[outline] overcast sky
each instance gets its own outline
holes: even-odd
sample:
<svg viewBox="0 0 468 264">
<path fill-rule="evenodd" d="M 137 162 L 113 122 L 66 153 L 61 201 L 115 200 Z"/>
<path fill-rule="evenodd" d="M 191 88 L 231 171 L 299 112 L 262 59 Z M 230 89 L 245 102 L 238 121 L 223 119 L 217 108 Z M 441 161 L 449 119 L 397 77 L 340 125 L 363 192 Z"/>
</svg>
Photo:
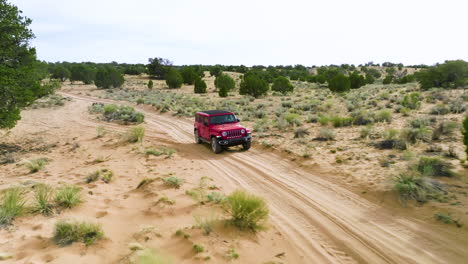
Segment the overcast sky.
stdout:
<svg viewBox="0 0 468 264">
<path fill-rule="evenodd" d="M 303 0 L 239 0 L 235 1 L 213 0 L 170 0 L 9 0 L 22 10 L 26 16 L 33 19 L 32 28 L 37 38 L 31 44 L 37 48 L 39 59 L 49 61 L 77 61 L 146 63 L 149 57 L 161 57 L 171 59 L 175 64 L 276 65 L 317 65 L 350 63 L 359 64 L 371 61 L 379 63 L 387 61 L 409 64 L 431 64 L 449 59 L 468 59 L 468 0 Z"/>
</svg>

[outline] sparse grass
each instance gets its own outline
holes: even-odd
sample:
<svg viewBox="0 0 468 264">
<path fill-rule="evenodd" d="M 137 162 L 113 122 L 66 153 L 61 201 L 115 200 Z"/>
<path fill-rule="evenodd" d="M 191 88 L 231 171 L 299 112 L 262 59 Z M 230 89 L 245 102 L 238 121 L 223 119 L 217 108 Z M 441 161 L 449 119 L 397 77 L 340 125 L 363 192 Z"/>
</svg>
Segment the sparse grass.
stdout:
<svg viewBox="0 0 468 264">
<path fill-rule="evenodd" d="M 50 215 L 53 211 L 53 206 L 52 202 L 54 195 L 54 189 L 50 186 L 46 184 L 38 184 L 34 186 L 35 196 L 34 195 L 35 199 L 34 211 L 40 213 L 44 215 Z"/>
<path fill-rule="evenodd" d="M 88 175 L 85 179 L 86 184 L 87 183 L 90 183 L 98 180 L 100 176 L 101 172 L 101 170 L 98 170 L 89 174 Z"/>
<path fill-rule="evenodd" d="M 0 227 L 8 225 L 17 217 L 21 215 L 24 211 L 25 207 L 25 203 L 24 190 L 18 187 L 14 187 L 5 190 L 1 195 L 0 204 Z"/>
<path fill-rule="evenodd" d="M 172 264 L 173 262 L 167 257 L 163 255 L 152 249 L 144 249 L 136 256 L 135 260 L 130 263 L 135 264 Z"/>
<path fill-rule="evenodd" d="M 171 199 L 166 196 L 162 196 L 164 197 L 159 198 L 157 202 L 156 201 L 155 205 L 161 205 L 159 204 L 166 205 L 174 205 L 176 203 L 175 200 Z"/>
<path fill-rule="evenodd" d="M 39 171 L 43 169 L 48 162 L 48 159 L 44 158 L 38 158 L 40 159 L 31 160 L 27 160 L 23 162 L 24 166 L 28 169 L 30 173 L 34 173 Z"/>
<path fill-rule="evenodd" d="M 143 140 L 145 133 L 145 128 L 141 126 L 137 126 L 130 128 L 123 136 L 123 140 L 126 142 L 133 143 L 137 143 L 137 142 L 141 143 Z"/>
<path fill-rule="evenodd" d="M 308 130 L 304 128 L 299 128 L 294 131 L 294 138 L 303 138 L 308 135 L 310 134 Z"/>
<path fill-rule="evenodd" d="M 102 138 L 107 132 L 104 126 L 98 126 L 96 129 L 97 135 L 96 137 L 98 138 Z"/>
<path fill-rule="evenodd" d="M 320 140 L 324 140 L 326 141 L 330 140 L 334 140 L 336 136 L 336 134 L 332 129 L 322 128 L 319 132 L 319 133 L 316 138 Z"/>
<path fill-rule="evenodd" d="M 330 121 L 335 128 L 348 126 L 352 125 L 353 121 L 353 118 L 350 117 L 346 117 L 334 116 L 330 118 Z"/>
<path fill-rule="evenodd" d="M 228 250 L 225 256 L 228 260 L 234 260 L 239 258 L 241 256 L 235 251 L 236 250 L 232 248 Z"/>
<path fill-rule="evenodd" d="M 214 225 L 218 219 L 218 217 L 212 213 L 211 215 L 207 216 L 194 215 L 194 218 L 196 223 L 196 227 L 197 227 L 203 230 L 204 235 L 208 235 L 213 231 Z"/>
<path fill-rule="evenodd" d="M 360 134 L 360 138 L 364 139 L 369 138 L 369 137 L 372 133 L 373 129 L 372 125 L 368 125 L 366 126 L 362 128 L 361 127 Z"/>
<path fill-rule="evenodd" d="M 264 224 L 268 217 L 269 211 L 266 203 L 264 199 L 260 197 L 253 195 L 241 190 L 237 190 L 227 197 L 226 202 L 226 210 L 231 217 L 229 221 L 233 225 L 241 230 L 245 230 L 258 231 L 264 228 Z"/>
<path fill-rule="evenodd" d="M 83 242 L 88 246 L 103 238 L 104 236 L 103 230 L 99 224 L 90 223 L 86 222 L 70 221 L 60 220 L 55 224 L 55 228 L 53 240 L 57 245 L 64 246 L 69 245 L 75 242 Z"/>
<path fill-rule="evenodd" d="M 392 115 L 391 111 L 387 110 L 379 110 L 381 111 L 377 111 L 375 115 L 375 121 L 378 122 L 384 122 L 391 123 L 392 119 Z"/>
<path fill-rule="evenodd" d="M 454 177 L 456 174 L 452 171 L 453 165 L 437 157 L 420 157 L 420 158 L 416 166 L 417 171 L 418 171 L 425 176 Z"/>
<path fill-rule="evenodd" d="M 193 245 L 193 249 L 196 255 L 197 254 L 204 252 L 204 247 L 203 245 L 195 244 Z"/>
<path fill-rule="evenodd" d="M 156 180 L 157 179 L 151 178 L 144 178 L 144 179 L 140 181 L 141 182 L 137 185 L 136 189 L 140 189 L 143 188 Z"/>
<path fill-rule="evenodd" d="M 134 123 L 138 124 L 144 122 L 144 114 L 136 111 L 133 107 L 127 106 L 119 106 L 112 104 L 103 105 L 98 103 L 99 104 L 94 104 L 88 108 L 88 111 L 93 114 L 100 113 L 102 114 L 102 119 L 109 122 L 115 121 L 122 122 L 125 124 Z"/>
<path fill-rule="evenodd" d="M 176 150 L 171 148 L 162 147 L 162 148 L 158 149 L 160 150 L 154 148 L 150 148 L 145 150 L 145 154 L 148 155 L 152 155 L 157 156 L 166 155 L 168 159 L 169 158 L 173 156 L 172 155 L 176 153 Z"/>
<path fill-rule="evenodd" d="M 464 225 L 457 220 L 453 219 L 451 215 L 450 214 L 440 213 L 436 213 L 435 216 L 436 220 L 437 220 L 445 224 L 453 224 L 460 228 L 461 227 Z"/>
<path fill-rule="evenodd" d="M 184 182 L 184 180 L 180 178 L 174 176 L 170 176 L 162 179 L 165 185 L 176 189 L 179 189 Z"/>
<path fill-rule="evenodd" d="M 222 194 L 217 192 L 213 192 L 207 195 L 207 200 L 210 202 L 214 202 L 218 204 L 226 200 L 226 197 Z"/>
<path fill-rule="evenodd" d="M 81 193 L 81 188 L 77 186 L 73 185 L 65 185 L 57 190 L 55 197 L 55 200 L 59 206 L 67 208 L 71 208 L 76 206 L 77 205 L 82 202 L 81 196 L 80 191 Z"/>
</svg>

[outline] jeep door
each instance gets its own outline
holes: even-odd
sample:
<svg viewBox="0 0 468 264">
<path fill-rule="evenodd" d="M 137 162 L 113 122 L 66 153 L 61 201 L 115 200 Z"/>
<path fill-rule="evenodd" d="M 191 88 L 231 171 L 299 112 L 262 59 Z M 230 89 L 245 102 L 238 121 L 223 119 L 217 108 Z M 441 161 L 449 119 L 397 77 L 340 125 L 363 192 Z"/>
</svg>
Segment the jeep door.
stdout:
<svg viewBox="0 0 468 264">
<path fill-rule="evenodd" d="M 200 125 L 200 136 L 206 139 L 210 139 L 209 130 L 209 118 L 205 116 L 200 116 L 201 120 Z"/>
</svg>

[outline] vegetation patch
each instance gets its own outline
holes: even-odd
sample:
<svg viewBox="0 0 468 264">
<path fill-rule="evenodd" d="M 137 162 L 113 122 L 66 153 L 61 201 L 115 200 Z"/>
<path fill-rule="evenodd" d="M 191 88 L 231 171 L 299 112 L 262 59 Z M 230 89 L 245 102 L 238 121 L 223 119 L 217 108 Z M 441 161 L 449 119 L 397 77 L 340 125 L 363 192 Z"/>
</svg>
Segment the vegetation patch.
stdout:
<svg viewBox="0 0 468 264">
<path fill-rule="evenodd" d="M 2 227 L 11 224 L 12 221 L 23 213 L 25 208 L 25 203 L 24 190 L 18 187 L 16 187 L 7 189 L 1 193 L 0 206 L 0 227 Z"/>
<path fill-rule="evenodd" d="M 81 188 L 77 186 L 73 185 L 65 185 L 57 190 L 55 197 L 55 200 L 59 206 L 66 208 L 71 208 L 76 206 L 82 202 L 81 193 L 80 195 L 81 189 Z"/>
<path fill-rule="evenodd" d="M 264 225 L 269 215 L 269 211 L 266 203 L 264 199 L 260 197 L 253 195 L 241 190 L 237 190 L 227 197 L 226 201 L 225 208 L 227 212 L 231 217 L 228 222 L 241 230 L 250 230 L 255 232 L 260 230 L 264 228 Z"/>
<path fill-rule="evenodd" d="M 53 240 L 57 245 L 64 246 L 69 245 L 75 242 L 83 242 L 88 246 L 93 244 L 104 237 L 104 233 L 101 226 L 97 224 L 85 222 L 71 221 L 62 220 L 55 223 L 55 228 Z"/>
<path fill-rule="evenodd" d="M 416 166 L 417 171 L 419 171 L 422 175 L 426 176 L 447 177 L 452 177 L 456 175 L 455 172 L 452 171 L 453 165 L 445 161 L 438 157 L 426 157 L 422 156 L 419 160 Z"/>
<path fill-rule="evenodd" d="M 113 104 L 107 104 L 107 105 L 100 103 L 93 103 L 88 110 L 91 113 L 97 113 L 101 114 L 101 119 L 110 122 L 116 122 L 124 124 L 138 124 L 144 122 L 144 114 L 136 111 L 133 107 L 127 106 L 120 106 Z"/>
<path fill-rule="evenodd" d="M 34 173 L 39 171 L 43 169 L 48 162 L 48 159 L 46 158 L 38 158 L 40 159 L 28 160 L 27 160 L 23 162 L 24 166 L 28 169 L 30 173 Z"/>
</svg>

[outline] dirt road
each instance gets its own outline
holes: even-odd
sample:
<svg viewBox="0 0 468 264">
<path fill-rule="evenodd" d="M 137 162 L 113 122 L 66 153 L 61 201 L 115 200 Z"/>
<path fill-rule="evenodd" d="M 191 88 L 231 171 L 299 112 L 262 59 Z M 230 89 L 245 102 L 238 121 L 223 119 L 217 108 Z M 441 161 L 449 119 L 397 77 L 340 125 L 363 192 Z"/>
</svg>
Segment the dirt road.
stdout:
<svg viewBox="0 0 468 264">
<path fill-rule="evenodd" d="M 198 145 L 194 143 L 192 132 L 193 126 L 191 121 L 144 110 L 141 106 L 138 110 L 145 113 L 148 136 L 158 137 L 179 146 L 189 157 L 210 167 L 217 176 L 224 180 L 229 189 L 242 188 L 261 196 L 267 200 L 271 211 L 271 223 L 276 226 L 296 250 L 295 254 L 305 263 L 464 263 L 468 257 L 466 238 L 460 237 L 453 233 L 408 217 L 396 215 L 391 211 L 369 201 L 342 187 L 327 180 L 325 175 L 317 173 L 310 169 L 302 169 L 280 156 L 254 147 L 247 152 L 233 150 L 216 155 L 211 152 L 208 145 Z M 70 97 L 78 101 L 101 102 L 105 103 L 110 101 L 62 92 L 62 95 Z"/>
</svg>

